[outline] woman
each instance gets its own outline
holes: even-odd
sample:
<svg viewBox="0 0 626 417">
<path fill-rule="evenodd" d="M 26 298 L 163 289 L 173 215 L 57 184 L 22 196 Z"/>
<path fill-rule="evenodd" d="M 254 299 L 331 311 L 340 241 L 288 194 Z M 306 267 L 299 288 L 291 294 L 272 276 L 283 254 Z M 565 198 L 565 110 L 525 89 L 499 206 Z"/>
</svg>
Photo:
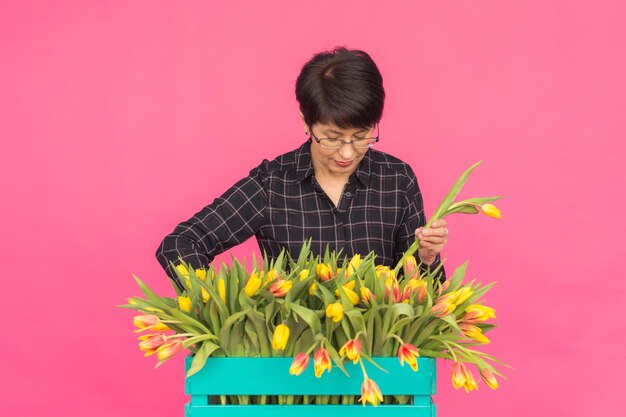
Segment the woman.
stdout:
<svg viewBox="0 0 626 417">
<path fill-rule="evenodd" d="M 363 51 L 338 48 L 331 51 L 319 53 L 304 65 L 296 83 L 296 96 L 300 106 L 304 130 L 309 139 L 297 149 L 282 155 L 271 161 L 265 160 L 226 192 L 187 221 L 180 224 L 164 239 L 156 253 L 157 258 L 170 277 L 176 281 L 176 275 L 171 269 L 170 262 L 178 263 L 180 258 L 195 268 L 206 267 L 216 255 L 255 235 L 262 251 L 275 258 L 284 246 L 291 254 L 297 254 L 306 239 L 312 238 L 311 250 L 317 254 L 323 254 L 327 246 L 332 250 L 342 250 L 344 255 L 377 253 L 377 264 L 394 266 L 414 239 L 420 239 L 421 248 L 418 252 L 422 268 L 435 267 L 439 261 L 439 255 L 447 240 L 446 220 L 435 221 L 430 229 L 424 229 L 425 220 L 421 195 L 414 172 L 408 165 L 396 158 L 371 148 L 379 139 L 379 122 L 382 116 L 385 94 L 381 75 L 374 61 Z"/>
</svg>

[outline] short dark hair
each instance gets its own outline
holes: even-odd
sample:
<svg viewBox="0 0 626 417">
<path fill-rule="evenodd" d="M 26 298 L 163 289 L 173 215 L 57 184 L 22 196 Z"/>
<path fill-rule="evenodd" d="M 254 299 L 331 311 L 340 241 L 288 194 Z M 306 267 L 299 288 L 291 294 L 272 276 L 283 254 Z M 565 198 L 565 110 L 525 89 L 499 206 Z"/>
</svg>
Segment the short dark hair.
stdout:
<svg viewBox="0 0 626 417">
<path fill-rule="evenodd" d="M 316 123 L 333 124 L 341 128 L 368 128 L 379 122 L 382 116 L 385 95 L 382 76 L 372 58 L 366 53 L 360 50 L 349 50 L 344 47 L 338 47 L 332 50 L 319 53 L 304 65 L 296 81 L 296 96 L 303 114 L 305 123 L 310 126 Z"/>
</svg>

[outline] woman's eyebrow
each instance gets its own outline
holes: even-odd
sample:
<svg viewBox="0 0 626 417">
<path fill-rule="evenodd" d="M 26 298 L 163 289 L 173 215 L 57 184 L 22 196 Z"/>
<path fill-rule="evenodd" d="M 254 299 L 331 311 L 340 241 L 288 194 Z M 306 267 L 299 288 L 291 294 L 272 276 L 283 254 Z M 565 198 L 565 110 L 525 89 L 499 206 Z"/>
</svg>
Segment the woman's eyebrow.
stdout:
<svg viewBox="0 0 626 417">
<path fill-rule="evenodd" d="M 331 129 L 325 129 L 327 130 L 322 130 L 322 133 L 327 134 L 331 133 L 339 135 L 343 134 L 343 132 L 336 131 Z M 363 129 L 362 129 L 354 133 L 359 133 L 369 131 L 367 130 L 371 130 L 367 128 Z"/>
</svg>

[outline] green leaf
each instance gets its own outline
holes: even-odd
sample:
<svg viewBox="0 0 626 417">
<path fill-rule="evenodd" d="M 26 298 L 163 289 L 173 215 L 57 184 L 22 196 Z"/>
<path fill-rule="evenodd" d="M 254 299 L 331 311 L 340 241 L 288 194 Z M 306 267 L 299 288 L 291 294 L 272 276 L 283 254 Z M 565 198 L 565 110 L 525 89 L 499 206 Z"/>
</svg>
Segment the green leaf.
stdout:
<svg viewBox="0 0 626 417">
<path fill-rule="evenodd" d="M 460 285 L 462 281 L 465 276 L 468 264 L 468 261 L 467 261 L 457 268 L 455 270 L 451 278 L 450 279 L 450 283 L 449 290 L 448 292 L 456 290 Z"/>
<path fill-rule="evenodd" d="M 212 342 L 208 341 L 203 341 L 202 345 L 195 355 L 193 359 L 189 369 L 186 375 L 187 378 L 193 375 L 202 369 L 204 366 L 208 357 L 210 357 L 215 350 L 220 349 L 218 345 Z"/>
<path fill-rule="evenodd" d="M 302 318 L 310 327 L 314 334 L 319 334 L 322 330 L 320 321 L 315 312 L 305 307 L 301 306 L 297 304 L 292 304 L 291 308 L 295 314 Z"/>
<path fill-rule="evenodd" d="M 233 314 L 226 319 L 220 332 L 220 339 L 222 346 L 226 353 L 230 353 L 230 349 L 231 335 L 230 337 L 231 328 L 246 315 L 249 309 L 244 310 Z"/>
<path fill-rule="evenodd" d="M 442 217 L 443 215 L 454 201 L 456 197 L 459 193 L 465 184 L 468 178 L 471 173 L 476 167 L 482 163 L 482 160 L 473 165 L 462 174 L 450 190 L 437 209 L 426 225 L 426 227 L 430 227 L 433 221 Z"/>
</svg>

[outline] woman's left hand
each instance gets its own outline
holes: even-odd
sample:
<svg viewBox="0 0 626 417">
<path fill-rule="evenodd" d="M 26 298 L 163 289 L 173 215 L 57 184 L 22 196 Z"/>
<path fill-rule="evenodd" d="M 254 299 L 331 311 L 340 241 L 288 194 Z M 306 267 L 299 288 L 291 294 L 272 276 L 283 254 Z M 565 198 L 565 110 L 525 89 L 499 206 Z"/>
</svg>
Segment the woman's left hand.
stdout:
<svg viewBox="0 0 626 417">
<path fill-rule="evenodd" d="M 448 234 L 447 223 L 444 219 L 438 219 L 433 222 L 430 228 L 425 228 L 421 227 L 415 230 L 415 237 L 420 241 L 420 247 L 418 250 L 420 260 L 427 265 L 431 265 L 435 260 L 437 255 L 441 252 L 447 241 Z"/>
</svg>

